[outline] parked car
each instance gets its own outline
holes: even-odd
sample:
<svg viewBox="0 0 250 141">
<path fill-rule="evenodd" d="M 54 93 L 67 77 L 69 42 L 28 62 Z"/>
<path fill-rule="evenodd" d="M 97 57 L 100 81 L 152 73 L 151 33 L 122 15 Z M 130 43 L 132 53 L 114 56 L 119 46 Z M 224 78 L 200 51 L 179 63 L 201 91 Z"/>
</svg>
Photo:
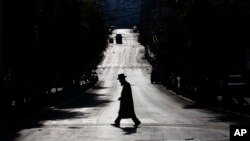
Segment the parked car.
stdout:
<svg viewBox="0 0 250 141">
<path fill-rule="evenodd" d="M 109 43 L 113 43 L 113 38 L 109 38 Z"/>
<path fill-rule="evenodd" d="M 152 69 L 151 76 L 151 83 L 154 84 L 162 83 L 164 78 L 163 75 L 162 71 L 159 69 L 153 67 Z"/>
<path fill-rule="evenodd" d="M 89 78 L 91 83 L 97 83 L 99 79 L 98 75 L 96 71 L 93 71 L 90 73 L 90 77 Z"/>
<path fill-rule="evenodd" d="M 99 78 L 97 73 L 95 72 L 97 71 L 92 70 L 92 71 L 84 73 L 82 77 L 81 78 L 80 85 L 90 84 L 94 84 L 98 82 Z"/>
</svg>

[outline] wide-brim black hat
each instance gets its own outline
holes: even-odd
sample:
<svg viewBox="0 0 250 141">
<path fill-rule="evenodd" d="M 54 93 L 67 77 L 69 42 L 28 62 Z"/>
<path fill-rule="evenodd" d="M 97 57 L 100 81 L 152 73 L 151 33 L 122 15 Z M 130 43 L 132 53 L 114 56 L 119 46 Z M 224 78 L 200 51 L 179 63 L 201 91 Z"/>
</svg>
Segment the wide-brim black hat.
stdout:
<svg viewBox="0 0 250 141">
<path fill-rule="evenodd" d="M 126 76 L 122 73 L 120 74 L 119 74 L 117 79 L 119 79 L 127 77 L 128 76 Z"/>
</svg>

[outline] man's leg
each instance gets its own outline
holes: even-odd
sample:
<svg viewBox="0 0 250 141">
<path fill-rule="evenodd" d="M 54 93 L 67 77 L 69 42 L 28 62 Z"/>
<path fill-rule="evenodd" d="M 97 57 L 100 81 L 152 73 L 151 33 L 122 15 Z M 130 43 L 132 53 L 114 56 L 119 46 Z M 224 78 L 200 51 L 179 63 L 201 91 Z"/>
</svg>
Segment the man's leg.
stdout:
<svg viewBox="0 0 250 141">
<path fill-rule="evenodd" d="M 132 119 L 134 122 L 136 127 L 141 124 L 140 120 L 135 116 L 133 116 Z"/>
<path fill-rule="evenodd" d="M 121 117 L 119 115 L 114 122 L 115 124 L 115 125 L 119 127 L 120 125 Z"/>
</svg>

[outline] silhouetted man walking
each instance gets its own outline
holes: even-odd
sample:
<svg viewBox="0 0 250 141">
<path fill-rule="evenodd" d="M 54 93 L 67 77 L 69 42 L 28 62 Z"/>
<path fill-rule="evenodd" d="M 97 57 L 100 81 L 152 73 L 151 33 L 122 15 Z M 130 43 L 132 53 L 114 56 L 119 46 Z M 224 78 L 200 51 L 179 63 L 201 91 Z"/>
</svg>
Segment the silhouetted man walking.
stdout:
<svg viewBox="0 0 250 141">
<path fill-rule="evenodd" d="M 130 118 L 134 121 L 135 125 L 134 126 L 136 127 L 141 124 L 141 123 L 136 116 L 134 111 L 134 107 L 132 93 L 131 87 L 130 85 L 125 79 L 126 76 L 123 74 L 119 74 L 118 77 L 118 79 L 123 87 L 121 94 L 121 97 L 119 98 L 120 102 L 120 105 L 119 114 L 113 125 L 117 127 L 120 127 L 120 123 L 121 119 Z"/>
</svg>

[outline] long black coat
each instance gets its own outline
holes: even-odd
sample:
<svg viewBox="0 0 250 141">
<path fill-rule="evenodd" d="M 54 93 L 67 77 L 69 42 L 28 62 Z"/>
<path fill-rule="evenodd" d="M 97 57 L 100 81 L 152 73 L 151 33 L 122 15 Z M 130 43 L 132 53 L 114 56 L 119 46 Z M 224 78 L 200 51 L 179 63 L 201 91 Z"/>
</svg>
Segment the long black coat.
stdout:
<svg viewBox="0 0 250 141">
<path fill-rule="evenodd" d="M 122 92 L 121 93 L 121 97 L 119 98 L 120 102 L 120 106 L 119 115 L 121 118 L 131 118 L 135 116 L 134 107 L 132 93 L 131 87 L 129 83 L 127 82 L 125 82 L 123 86 Z"/>
</svg>

